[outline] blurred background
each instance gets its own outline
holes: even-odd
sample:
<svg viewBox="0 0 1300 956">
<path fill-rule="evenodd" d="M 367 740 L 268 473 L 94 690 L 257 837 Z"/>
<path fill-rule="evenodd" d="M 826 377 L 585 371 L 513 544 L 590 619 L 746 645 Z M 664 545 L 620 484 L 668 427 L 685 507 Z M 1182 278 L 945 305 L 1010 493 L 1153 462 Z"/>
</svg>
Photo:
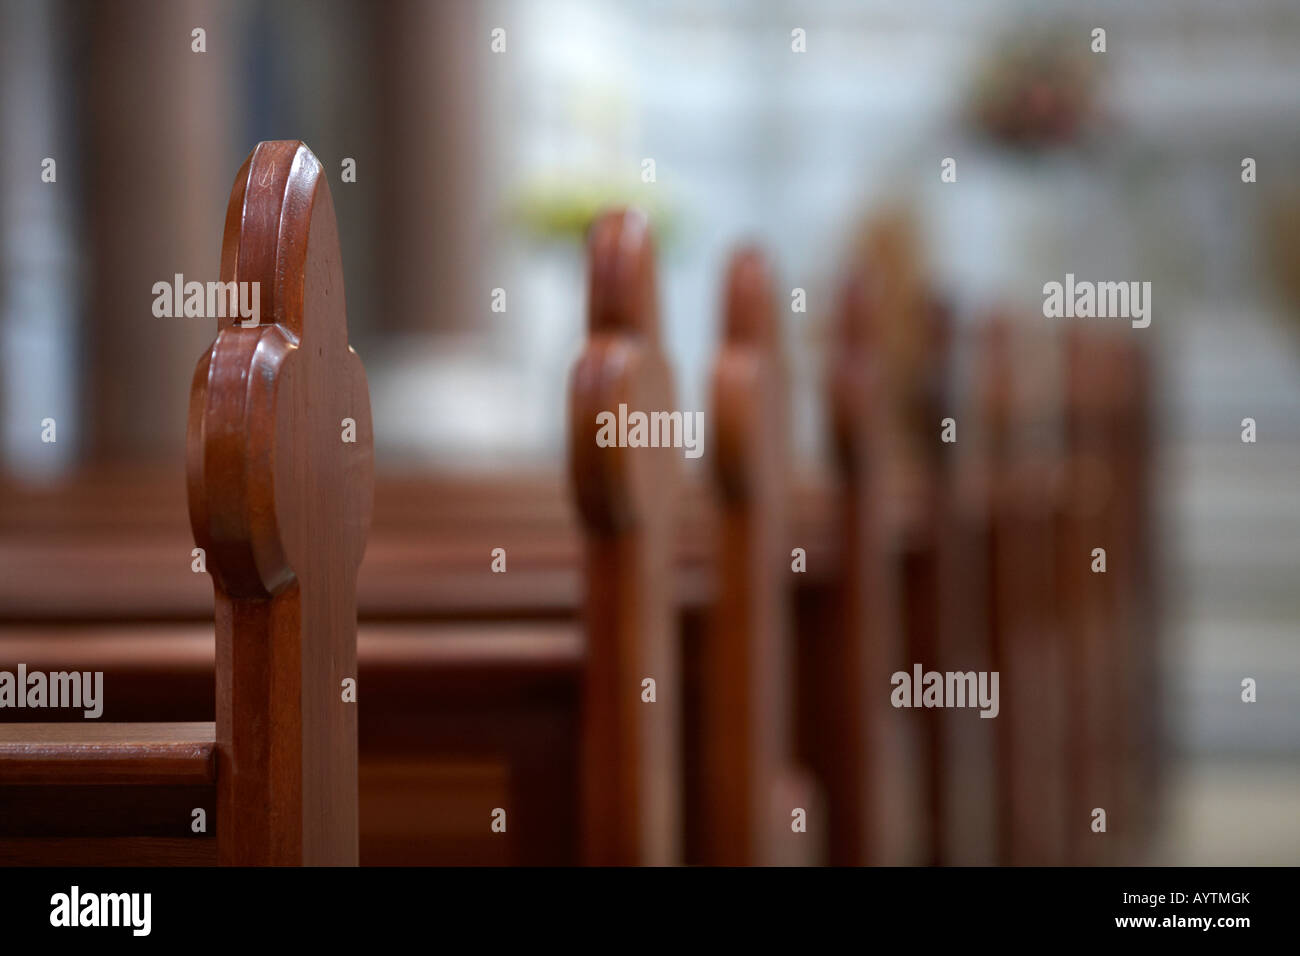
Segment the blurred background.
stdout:
<svg viewBox="0 0 1300 956">
<path fill-rule="evenodd" d="M 1154 863 L 1300 863 L 1300 176 L 1300 7 L 1290 0 L 1091 2 L 804 0 L 613 2 L 32 2 L 0 0 L 0 465 L 8 488 L 49 489 L 121 463 L 179 463 L 192 365 L 214 335 L 210 322 L 152 316 L 153 282 L 216 279 L 223 218 L 233 174 L 258 140 L 302 138 L 328 170 L 340 227 L 352 341 L 369 371 L 380 474 L 557 472 L 563 462 L 565 377 L 584 333 L 583 228 L 601 204 L 626 201 L 650 210 L 660 241 L 661 315 L 682 409 L 705 408 L 725 256 L 742 238 L 761 242 L 777 266 L 779 303 L 804 288 L 807 313 L 781 310 L 793 363 L 797 467 L 814 472 L 826 461 L 820 368 L 842 252 L 868 216 L 889 208 L 913 224 L 928 272 L 964 322 L 996 303 L 1041 324 L 1042 283 L 1064 278 L 1151 281 L 1154 320 L 1143 332 L 1158 381 L 1155 486 L 1162 550 L 1164 716 L 1174 758 Z M 1258 680 L 1258 704 L 1240 702 L 1240 680 Z M 58 420 L 57 444 L 39 441 L 43 418 Z M 1241 443 L 1241 419 L 1258 421 L 1258 443 Z M 956 183 L 940 182 L 940 160 L 956 158 Z M 1093 28 L 1106 29 L 1106 53 L 1090 52 Z M 1257 182 L 1242 182 L 1244 158 L 1256 160 Z M 56 159 L 56 182 L 41 181 L 45 158 Z M 793 29 L 806 31 L 806 52 L 792 52 Z M 205 30 L 205 53 L 192 51 L 194 28 Z M 339 176 L 346 159 L 355 160 L 355 183 Z M 493 289 L 505 289 L 505 311 L 493 311 Z"/>
</svg>

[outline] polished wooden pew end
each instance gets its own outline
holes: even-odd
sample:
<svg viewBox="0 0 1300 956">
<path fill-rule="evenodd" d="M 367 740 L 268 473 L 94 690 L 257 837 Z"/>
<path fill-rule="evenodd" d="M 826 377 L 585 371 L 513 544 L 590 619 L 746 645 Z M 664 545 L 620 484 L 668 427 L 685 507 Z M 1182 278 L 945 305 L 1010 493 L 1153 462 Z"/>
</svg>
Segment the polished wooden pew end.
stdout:
<svg viewBox="0 0 1300 956">
<path fill-rule="evenodd" d="M 190 397 L 186 467 L 191 526 L 214 585 L 216 724 L 28 724 L 6 728 L 0 739 L 0 798 L 5 804 L 6 853 L 50 861 L 75 858 L 68 836 L 84 838 L 85 863 L 212 862 L 211 853 L 195 853 L 168 835 L 216 831 L 216 861 L 236 865 L 356 865 L 358 858 L 356 663 L 356 580 L 369 525 L 373 491 L 373 436 L 366 378 L 359 360 L 348 344 L 341 258 L 333 205 L 322 165 L 300 141 L 260 143 L 240 168 L 230 195 L 221 254 L 221 282 L 249 284 L 263 320 L 246 328 L 238 316 L 219 318 L 216 340 L 196 366 Z"/>
</svg>

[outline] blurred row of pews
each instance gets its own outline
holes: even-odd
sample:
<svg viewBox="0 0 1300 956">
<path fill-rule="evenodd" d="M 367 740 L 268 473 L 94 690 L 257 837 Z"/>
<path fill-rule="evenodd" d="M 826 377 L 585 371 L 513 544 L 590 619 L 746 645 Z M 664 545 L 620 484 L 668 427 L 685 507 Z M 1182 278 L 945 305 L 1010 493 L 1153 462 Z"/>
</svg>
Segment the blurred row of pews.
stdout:
<svg viewBox="0 0 1300 956">
<path fill-rule="evenodd" d="M 589 330 L 570 385 L 568 474 L 378 475 L 370 536 L 357 585 L 359 857 L 362 864 L 1083 864 L 1140 862 L 1159 809 L 1159 692 L 1150 473 L 1151 369 L 1131 334 L 1080 324 L 1053 331 L 1009 313 L 958 317 L 928 283 L 906 230 L 882 218 L 847 253 L 822 383 L 834 457 L 813 474 L 791 467 L 789 372 L 774 267 L 756 247 L 737 250 L 720 282 L 720 336 L 711 379 L 705 469 L 685 473 L 681 449 L 596 448 L 593 409 L 676 407 L 659 331 L 650 225 L 634 212 L 612 211 L 594 222 L 589 237 Z M 105 672 L 104 722 L 203 722 L 215 718 L 212 587 L 194 572 L 180 464 L 175 469 L 123 468 L 89 471 L 53 488 L 4 487 L 0 526 L 0 667 Z M 133 808 L 107 794 L 113 835 L 175 837 L 171 862 L 213 862 L 213 841 L 190 832 L 190 806 L 216 806 L 211 779 Z M 6 780 L 0 759 L 0 863 L 66 863 L 77 851 L 45 842 L 60 801 Z M 978 708 L 892 707 L 891 674 L 922 671 L 999 673 L 998 716 L 982 720 Z M 51 720 L 49 713 L 9 710 L 4 722 Z M 496 548 L 504 549 L 506 572 L 492 570 Z"/>
</svg>

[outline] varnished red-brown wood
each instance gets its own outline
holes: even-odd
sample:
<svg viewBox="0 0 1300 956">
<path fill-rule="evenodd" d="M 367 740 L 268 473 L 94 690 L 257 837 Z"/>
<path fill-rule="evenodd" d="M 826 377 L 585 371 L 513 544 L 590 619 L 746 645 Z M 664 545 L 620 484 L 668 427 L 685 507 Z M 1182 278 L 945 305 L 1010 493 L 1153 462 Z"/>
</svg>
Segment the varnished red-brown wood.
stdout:
<svg viewBox="0 0 1300 956">
<path fill-rule="evenodd" d="M 1018 326 L 1007 316 L 997 315 L 985 327 L 979 356 L 981 413 L 987 428 L 984 452 L 988 483 L 987 604 L 993 668 L 999 673 L 1000 714 L 993 722 L 997 744 L 997 854 L 1000 862 L 1018 865 L 1058 865 L 1065 862 L 1069 820 L 1067 810 L 1067 671 L 1053 570 L 1055 510 L 1059 501 L 1060 450 L 1051 440 L 1056 402 L 1042 386 L 1050 380 L 1026 372 L 1051 368 L 1052 356 L 1042 335 L 1029 326 Z"/>
<path fill-rule="evenodd" d="M 0 724 L 0 786 L 66 785 L 71 786 L 121 785 L 125 786 L 208 785 L 214 781 L 214 726 L 210 723 L 106 723 L 88 722 Z"/>
<path fill-rule="evenodd" d="M 779 802 L 809 788 L 793 768 L 791 605 L 795 576 L 786 514 L 788 490 L 788 375 L 773 303 L 772 276 L 762 253 L 747 247 L 734 253 L 725 278 L 722 341 L 712 371 L 711 413 L 713 440 L 710 452 L 719 510 L 716 546 L 716 589 L 701 653 L 700 725 L 687 731 L 699 740 L 698 790 L 701 800 L 698 826 L 701 862 L 722 865 L 791 863 L 810 860 L 814 837 L 792 830 L 793 806 Z M 824 828 L 823 820 L 813 820 L 811 826 Z"/>
<path fill-rule="evenodd" d="M 1107 810 L 1107 834 L 1079 834 L 1072 848 L 1078 862 L 1129 863 L 1140 861 L 1157 817 L 1160 752 L 1159 679 L 1156 637 L 1154 550 L 1150 496 L 1151 389 L 1145 351 L 1129 331 L 1076 330 L 1067 339 L 1067 414 L 1069 499 L 1061 520 L 1075 547 L 1107 549 L 1107 572 L 1083 574 L 1062 560 L 1071 601 L 1081 612 L 1072 624 L 1071 643 L 1077 678 L 1071 688 L 1081 716 L 1073 742 L 1078 755 L 1078 785 L 1094 800 L 1084 811 L 1100 805 Z"/>
<path fill-rule="evenodd" d="M 1124 573 L 1124 530 L 1117 525 L 1115 504 L 1118 477 L 1114 420 L 1124 400 L 1109 333 L 1079 328 L 1068 330 L 1064 342 L 1064 399 L 1065 443 L 1064 493 L 1058 520 L 1057 571 L 1059 575 L 1070 679 L 1068 684 L 1070 769 L 1069 850 L 1072 864 L 1123 862 L 1132 824 L 1125 801 L 1125 771 L 1128 759 L 1129 688 L 1117 581 Z M 1092 572 L 1092 549 L 1107 549 L 1107 572 Z M 1105 809 L 1107 829 L 1103 834 L 1091 830 L 1095 808 Z"/>
<path fill-rule="evenodd" d="M 1124 647 L 1128 648 L 1129 697 L 1132 713 L 1127 741 L 1125 804 L 1132 808 L 1128 860 L 1140 861 L 1160 820 L 1163 777 L 1162 714 L 1163 692 L 1159 662 L 1160 649 L 1156 531 L 1152 495 L 1152 469 L 1155 458 L 1153 422 L 1154 389 L 1152 359 L 1144 344 L 1131 334 L 1116 338 L 1112 361 L 1118 376 L 1117 394 L 1121 397 L 1113 423 L 1116 468 L 1114 520 L 1122 549 L 1118 559 L 1122 573 L 1117 581 Z"/>
<path fill-rule="evenodd" d="M 0 787 L 0 838 L 58 838 L 172 837 L 214 839 L 216 822 L 215 786 L 210 782 L 199 784 L 159 782 L 137 773 L 130 779 L 85 785 L 75 780 L 55 780 L 45 783 L 12 782 Z M 203 810 L 202 828 L 196 833 L 197 809 Z M 91 775 L 82 775 L 81 780 L 94 779 Z"/>
<path fill-rule="evenodd" d="M 209 862 L 215 858 L 214 727 L 212 723 L 132 723 L 70 722 L 0 724 L 0 863 L 7 865 L 168 865 Z M 207 813 L 205 830 L 194 833 L 195 808 Z"/>
<path fill-rule="evenodd" d="M 375 519 L 358 582 L 359 616 L 371 619 L 449 620 L 554 619 L 576 617 L 581 601 L 581 540 L 564 476 L 546 472 L 503 475 L 391 475 L 377 482 Z M 0 485 L 6 506 L 0 514 L 0 622 L 50 621 L 201 620 L 212 616 L 209 580 L 191 570 L 192 535 L 185 515 L 184 478 L 149 467 L 92 470 L 54 488 Z M 703 607 L 711 593 L 713 540 L 707 516 L 712 492 L 705 482 L 684 480 L 674 532 L 677 591 L 683 606 Z M 814 553 L 831 546 L 834 526 L 825 475 L 800 474 L 790 501 L 792 536 Z M 509 574 L 494 574 L 481 556 L 499 545 L 510 555 Z M 834 569 L 828 561 L 812 560 L 799 588 L 826 579 Z"/>
<path fill-rule="evenodd" d="M 829 816 L 828 849 L 830 864 L 892 864 L 912 862 L 916 836 L 914 794 L 908 791 L 914 769 L 907 754 L 908 714 L 890 707 L 891 673 L 909 669 L 896 607 L 897 586 L 887 562 L 883 468 L 886 432 L 885 396 L 879 349 L 879 277 L 861 266 L 850 271 L 843 291 L 829 365 L 829 405 L 840 484 L 838 499 L 839 546 L 835 612 L 826 632 L 799 634 L 801 756 L 825 788 Z"/>
<path fill-rule="evenodd" d="M 166 837 L 134 837 L 78 837 L 40 838 L 0 837 L 0 866 L 47 867 L 76 867 L 95 866 L 118 867 L 212 866 L 217 863 L 216 840 L 208 838 Z"/>
<path fill-rule="evenodd" d="M 576 864 L 578 701 L 584 658 L 583 639 L 575 621 L 533 621 L 402 622 L 362 625 L 358 639 L 358 668 L 370 702 L 359 714 L 361 862 L 373 864 Z M 213 714 L 214 641 L 211 624 L 165 623 L 132 626 L 102 624 L 9 626 L 0 631 L 0 656 L 46 671 L 84 669 L 104 671 L 106 687 L 117 689 L 105 702 L 105 718 L 117 721 L 146 720 L 163 714 L 169 720 L 210 720 Z M 0 842 L 9 837 L 190 836 L 190 808 L 207 808 L 209 837 L 217 832 L 215 786 L 0 786 Z M 488 812 L 497 805 L 508 809 L 510 825 L 506 834 L 490 832 Z M 12 714 L 46 715 L 49 711 L 8 711 Z M 15 725 L 13 733 L 31 736 L 27 727 Z M 85 723 L 62 725 L 78 732 Z"/>
<path fill-rule="evenodd" d="M 191 525 L 214 582 L 217 649 L 218 815 L 220 861 L 231 864 L 355 864 L 357 860 L 357 705 L 342 700 L 342 681 L 356 677 L 356 581 L 372 507 L 373 439 L 365 371 L 348 345 L 341 259 L 332 198 L 320 161 L 299 141 L 260 143 L 237 174 L 228 207 L 221 259 L 222 282 L 260 282 L 261 323 L 253 329 L 222 319 L 215 342 L 196 368 L 191 396 L 187 458 Z M 355 422 L 355 442 L 343 442 L 344 418 Z"/>
<path fill-rule="evenodd" d="M 671 567 L 672 506 L 679 448 L 598 447 L 597 415 L 627 406 L 628 412 L 674 411 L 672 379 L 659 340 L 653 243 L 646 219 L 638 212 L 619 210 L 603 214 L 592 225 L 588 239 L 589 271 L 588 338 L 571 374 L 569 390 L 569 469 L 585 539 L 585 626 L 587 657 L 582 696 L 582 856 L 588 864 L 671 864 L 681 857 L 678 723 L 681 693 L 675 641 Z M 643 680 L 655 680 L 656 701 L 643 702 Z"/>
<path fill-rule="evenodd" d="M 894 371 L 898 479 L 890 493 L 898 499 L 897 555 L 900 607 L 908 658 L 928 670 L 968 672 L 986 669 L 986 662 L 979 660 L 980 630 L 977 625 L 978 610 L 964 582 L 976 571 L 956 500 L 958 444 L 943 441 L 943 420 L 952 417 L 961 433 L 969 437 L 972 421 L 954 388 L 951 369 L 954 332 L 950 306 L 932 294 L 912 320 L 910 361 L 900 361 Z M 980 765 L 989 728 L 969 710 L 939 708 L 914 710 L 918 804 L 918 860 L 932 864 L 986 862 L 979 848 L 980 834 L 989 828 L 979 820 L 992 801 L 983 784 L 992 774 Z"/>
</svg>

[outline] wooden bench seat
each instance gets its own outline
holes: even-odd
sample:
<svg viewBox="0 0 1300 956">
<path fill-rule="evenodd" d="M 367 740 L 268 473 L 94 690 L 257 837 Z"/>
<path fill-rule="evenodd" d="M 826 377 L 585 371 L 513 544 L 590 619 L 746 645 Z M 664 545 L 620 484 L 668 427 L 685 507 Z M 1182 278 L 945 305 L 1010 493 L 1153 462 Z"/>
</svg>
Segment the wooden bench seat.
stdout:
<svg viewBox="0 0 1300 956">
<path fill-rule="evenodd" d="M 105 723 L 88 721 L 77 723 L 0 724 L 0 786 L 192 786 L 211 785 L 215 780 L 215 725 L 210 722 L 180 723 Z"/>
<path fill-rule="evenodd" d="M 419 484 L 403 479 L 378 480 L 375 521 L 358 581 L 358 613 L 362 620 L 576 616 L 580 607 L 580 537 L 566 489 L 556 476 L 539 473 L 508 481 L 429 477 Z M 184 496 L 162 468 L 139 468 L 89 474 L 59 492 L 19 486 L 5 490 L 11 505 L 0 518 L 0 627 L 7 621 L 204 620 L 211 616 L 210 586 L 205 576 L 191 571 L 193 540 L 184 520 Z M 675 543 L 679 602 L 688 607 L 704 607 L 710 594 L 712 529 L 716 521 L 708 487 L 684 478 Z M 830 479 L 804 475 L 790 490 L 790 537 L 816 558 L 796 585 L 827 580 L 833 570 L 834 524 L 828 493 Z M 534 497 L 545 515 L 522 526 L 510 508 L 497 508 L 497 498 Z M 96 517 L 83 523 L 81 512 L 64 513 L 59 500 L 93 498 Z M 507 549 L 508 573 L 494 575 L 489 567 L 494 546 Z M 172 517 L 137 520 L 139 508 L 173 511 Z"/>
<path fill-rule="evenodd" d="M 118 865 L 141 859 L 170 865 L 215 863 L 216 849 L 212 831 L 192 832 L 192 810 L 202 808 L 209 816 L 215 812 L 216 749 L 214 723 L 0 723 L 0 865 L 59 865 L 97 862 Z"/>
</svg>

